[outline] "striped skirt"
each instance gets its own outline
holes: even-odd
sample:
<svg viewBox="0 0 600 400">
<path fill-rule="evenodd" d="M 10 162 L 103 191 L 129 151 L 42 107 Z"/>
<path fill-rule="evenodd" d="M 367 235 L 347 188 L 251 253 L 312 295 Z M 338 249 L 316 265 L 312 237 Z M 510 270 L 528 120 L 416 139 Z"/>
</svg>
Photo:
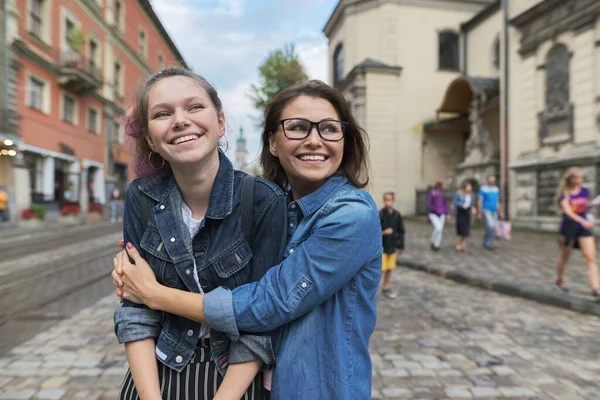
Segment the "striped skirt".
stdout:
<svg viewBox="0 0 600 400">
<path fill-rule="evenodd" d="M 216 367 L 216 363 L 211 359 L 209 339 L 204 339 L 199 341 L 194 359 L 180 372 L 174 370 L 157 361 L 158 365 L 159 382 L 163 400 L 208 400 L 213 399 L 223 379 Z M 270 393 L 263 386 L 263 373 L 258 373 L 242 400 L 270 400 Z M 122 384 L 118 400 L 140 400 L 129 369 Z"/>
</svg>

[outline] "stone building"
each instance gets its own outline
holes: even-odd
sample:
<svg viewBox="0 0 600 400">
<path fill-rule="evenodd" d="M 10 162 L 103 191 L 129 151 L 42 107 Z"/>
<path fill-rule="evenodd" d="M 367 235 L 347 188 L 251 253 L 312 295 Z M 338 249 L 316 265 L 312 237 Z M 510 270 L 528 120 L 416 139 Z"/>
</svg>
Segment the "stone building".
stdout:
<svg viewBox="0 0 600 400">
<path fill-rule="evenodd" d="M 487 90 L 487 86 L 480 87 L 478 82 L 464 78 L 461 73 L 461 23 L 469 20 L 493 1 L 487 0 L 340 0 L 323 30 L 329 41 L 330 82 L 343 93 L 350 103 L 354 115 L 369 134 L 373 180 L 370 190 L 377 202 L 385 191 L 396 191 L 397 206 L 404 214 L 414 214 L 421 207 L 426 188 L 438 178 L 453 178 L 454 168 L 465 160 L 465 144 L 470 126 L 469 117 L 487 112 L 488 103 L 483 103 L 470 115 L 461 115 L 440 125 L 438 109 L 449 87 L 470 93 L 477 91 L 478 101 L 482 99 L 478 91 Z M 471 103 L 466 102 L 458 112 L 469 114 Z M 472 157 L 463 167 L 483 161 Z M 485 149 L 485 157 L 494 157 L 493 150 Z M 469 147 L 478 148 L 478 139 L 470 142 Z M 492 82 L 492 90 L 498 91 Z"/>
</svg>

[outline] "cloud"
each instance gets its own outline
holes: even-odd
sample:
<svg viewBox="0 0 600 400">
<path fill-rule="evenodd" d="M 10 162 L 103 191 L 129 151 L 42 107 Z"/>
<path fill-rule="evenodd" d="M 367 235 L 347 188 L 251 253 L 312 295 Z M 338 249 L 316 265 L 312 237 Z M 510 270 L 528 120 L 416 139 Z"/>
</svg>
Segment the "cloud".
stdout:
<svg viewBox="0 0 600 400">
<path fill-rule="evenodd" d="M 228 119 L 230 148 L 235 146 L 235 138 L 242 126 L 247 137 L 249 150 L 252 157 L 258 152 L 260 131 L 255 125 L 258 114 L 247 95 L 251 84 L 259 81 L 258 69 L 272 51 L 288 43 L 293 42 L 309 77 L 327 81 L 327 42 L 321 30 L 338 0 L 152 0 L 152 6 L 190 67 L 202 75 L 215 85 L 221 96 Z M 234 149 L 230 149 L 229 154 L 234 154 Z"/>
</svg>

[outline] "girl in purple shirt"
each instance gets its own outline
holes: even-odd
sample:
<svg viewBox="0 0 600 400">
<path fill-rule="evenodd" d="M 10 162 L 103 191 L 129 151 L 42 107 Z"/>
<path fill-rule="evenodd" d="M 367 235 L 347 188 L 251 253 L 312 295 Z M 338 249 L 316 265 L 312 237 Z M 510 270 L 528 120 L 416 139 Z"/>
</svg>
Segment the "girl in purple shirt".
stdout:
<svg viewBox="0 0 600 400">
<path fill-rule="evenodd" d="M 443 230 L 446 219 L 450 220 L 450 215 L 448 206 L 444 191 L 444 183 L 442 180 L 438 180 L 430 191 L 427 198 L 428 214 L 429 219 L 433 226 L 433 231 L 431 237 L 431 249 L 435 251 L 439 250 L 441 245 Z"/>
<path fill-rule="evenodd" d="M 557 203 L 563 213 L 560 228 L 559 242 L 561 246 L 561 251 L 557 263 L 557 275 L 556 284 L 558 288 L 565 292 L 569 291 L 564 284 L 564 277 L 566 266 L 572 248 L 580 248 L 588 269 L 588 275 L 591 286 L 591 294 L 595 299 L 599 299 L 600 289 L 600 281 L 596 256 L 596 247 L 595 240 L 591 231 L 594 226 L 594 222 L 587 219 L 586 214 L 590 205 L 589 198 L 589 190 L 583 186 L 583 173 L 577 168 L 569 168 L 561 180 L 556 197 Z"/>
</svg>

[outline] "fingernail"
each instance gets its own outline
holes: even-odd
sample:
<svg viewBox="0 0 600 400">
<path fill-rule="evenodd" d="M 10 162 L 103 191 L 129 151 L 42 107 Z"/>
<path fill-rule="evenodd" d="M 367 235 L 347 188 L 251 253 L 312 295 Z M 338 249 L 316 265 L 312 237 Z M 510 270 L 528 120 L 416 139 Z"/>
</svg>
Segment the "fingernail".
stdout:
<svg viewBox="0 0 600 400">
<path fill-rule="evenodd" d="M 132 244 L 128 242 L 126 246 L 129 250 L 130 249 L 134 247 L 133 246 Z"/>
</svg>

